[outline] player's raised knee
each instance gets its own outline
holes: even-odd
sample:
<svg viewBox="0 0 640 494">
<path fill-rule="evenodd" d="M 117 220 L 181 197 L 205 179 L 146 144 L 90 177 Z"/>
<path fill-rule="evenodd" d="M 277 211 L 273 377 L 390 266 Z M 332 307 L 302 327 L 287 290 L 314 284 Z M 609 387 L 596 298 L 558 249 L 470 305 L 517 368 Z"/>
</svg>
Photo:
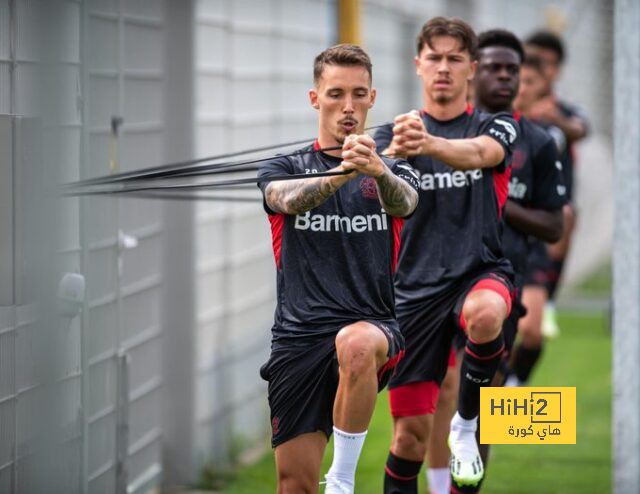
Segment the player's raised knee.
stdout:
<svg viewBox="0 0 640 494">
<path fill-rule="evenodd" d="M 355 324 L 346 327 L 341 330 L 336 337 L 336 348 L 339 365 L 343 370 L 347 370 L 355 374 L 369 371 L 378 367 L 378 360 L 386 357 L 386 340 L 379 330 L 368 325 Z"/>
<path fill-rule="evenodd" d="M 476 339 L 484 335 L 488 337 L 499 331 L 504 321 L 508 314 L 508 308 L 506 303 L 499 295 L 489 291 L 485 291 L 485 293 L 475 293 L 473 298 L 466 302 L 463 311 L 467 329 L 472 333 L 476 335 Z"/>
</svg>

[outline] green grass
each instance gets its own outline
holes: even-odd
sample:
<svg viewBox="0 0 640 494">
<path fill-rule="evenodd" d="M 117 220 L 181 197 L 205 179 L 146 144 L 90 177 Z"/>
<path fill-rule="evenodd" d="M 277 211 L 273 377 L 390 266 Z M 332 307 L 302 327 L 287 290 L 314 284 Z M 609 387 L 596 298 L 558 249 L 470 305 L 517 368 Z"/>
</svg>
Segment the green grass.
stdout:
<svg viewBox="0 0 640 494">
<path fill-rule="evenodd" d="M 608 298 L 610 296 L 612 289 L 612 268 L 611 261 L 609 260 L 604 262 L 584 279 L 571 288 L 572 295 L 580 297 L 592 297 L 599 296 Z"/>
<path fill-rule="evenodd" d="M 560 312 L 561 337 L 547 343 L 540 365 L 535 372 L 531 386 L 575 386 L 577 390 L 577 445 L 499 445 L 494 447 L 483 492 L 490 494 L 537 494 L 542 493 L 585 494 L 610 492 L 611 448 L 611 342 L 603 316 L 598 314 L 572 314 Z M 390 438 L 390 421 L 386 392 L 380 395 L 358 468 L 355 491 L 361 494 L 382 493 L 382 469 L 388 450 Z M 273 454 L 269 453 L 256 464 L 236 472 L 232 481 L 225 486 L 222 492 L 230 494 L 250 494 L 275 492 L 275 471 Z M 329 444 L 322 472 L 328 470 L 332 448 Z M 420 475 L 420 493 L 427 493 L 423 474 Z"/>
</svg>

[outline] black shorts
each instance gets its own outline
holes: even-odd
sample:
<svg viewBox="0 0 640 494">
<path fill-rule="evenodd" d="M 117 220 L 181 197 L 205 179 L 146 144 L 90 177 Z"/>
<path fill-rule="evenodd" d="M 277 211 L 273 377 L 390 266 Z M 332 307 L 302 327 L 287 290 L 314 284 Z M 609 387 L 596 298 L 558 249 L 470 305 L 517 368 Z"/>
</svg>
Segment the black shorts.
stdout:
<svg viewBox="0 0 640 494">
<path fill-rule="evenodd" d="M 493 270 L 481 272 L 465 281 L 453 284 L 428 300 L 411 307 L 397 307 L 397 315 L 401 330 L 405 338 L 406 349 L 405 356 L 399 364 L 389 384 L 389 390 L 412 383 L 433 381 L 440 385 L 446 374 L 453 341 L 456 334 L 460 334 L 464 342 L 466 337 L 461 322 L 462 307 L 469 292 L 481 281 L 496 281 L 502 288 L 499 293 L 508 299 L 507 304 L 510 308 L 514 290 L 509 276 L 499 270 Z"/>
<path fill-rule="evenodd" d="M 335 349 L 335 338 L 338 332 L 345 325 L 335 328 L 334 332 L 306 337 L 299 337 L 273 348 L 269 360 L 260 370 L 261 377 L 268 382 L 268 395 L 272 432 L 272 448 L 305 433 L 321 431 L 329 438 L 333 431 L 333 406 L 339 379 L 337 355 Z M 404 339 L 395 320 L 376 321 L 372 320 L 364 320 L 382 330 L 388 341 L 388 354 L 389 360 L 378 372 L 379 391 L 385 387 L 404 353 Z"/>
<path fill-rule="evenodd" d="M 550 282 L 553 275 L 553 264 L 548 254 L 546 244 L 539 240 L 532 240 L 529 245 L 529 250 L 527 258 L 527 269 L 524 278 L 524 286 L 536 286 L 547 287 Z"/>
</svg>

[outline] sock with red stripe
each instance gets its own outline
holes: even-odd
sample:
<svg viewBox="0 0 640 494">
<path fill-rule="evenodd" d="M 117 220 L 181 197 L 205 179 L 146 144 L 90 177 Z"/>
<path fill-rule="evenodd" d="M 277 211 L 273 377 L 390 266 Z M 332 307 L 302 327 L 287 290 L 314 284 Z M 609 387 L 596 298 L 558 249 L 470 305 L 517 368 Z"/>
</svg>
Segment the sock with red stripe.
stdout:
<svg viewBox="0 0 640 494">
<path fill-rule="evenodd" d="M 542 347 L 526 347 L 521 345 L 516 349 L 513 367 L 513 371 L 520 382 L 525 383 L 527 382 L 534 367 L 540 357 L 542 351 Z"/>
<path fill-rule="evenodd" d="M 418 490 L 418 476 L 422 465 L 422 461 L 417 461 L 407 460 L 396 456 L 390 452 L 385 466 L 384 485 L 383 494 L 417 494 Z"/>
<path fill-rule="evenodd" d="M 493 377 L 498 369 L 504 348 L 504 340 L 502 332 L 496 339 L 485 343 L 477 343 L 468 338 L 466 344 L 461 367 L 460 384 L 458 406 L 458 412 L 463 419 L 473 419 L 478 416 L 480 405 L 480 387 L 489 386 Z"/>
</svg>

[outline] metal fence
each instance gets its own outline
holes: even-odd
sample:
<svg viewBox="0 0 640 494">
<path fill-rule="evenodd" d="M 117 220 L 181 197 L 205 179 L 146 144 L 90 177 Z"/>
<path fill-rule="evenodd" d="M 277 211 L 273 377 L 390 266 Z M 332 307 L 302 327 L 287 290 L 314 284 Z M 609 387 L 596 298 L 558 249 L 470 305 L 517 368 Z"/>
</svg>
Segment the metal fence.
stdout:
<svg viewBox="0 0 640 494">
<path fill-rule="evenodd" d="M 46 487 L 57 492 L 142 492 L 157 485 L 195 482 L 206 465 L 223 468 L 257 444 L 266 446 L 268 431 L 266 387 L 258 376 L 258 366 L 267 359 L 275 294 L 275 276 L 268 223 L 259 203 L 244 205 L 225 203 L 182 204 L 128 199 L 52 199 L 52 184 L 269 144 L 315 137 L 317 117 L 307 102 L 314 56 L 336 40 L 335 2 L 330 0 L 84 0 L 0 0 L 0 276 L 0 492 L 40 492 Z M 611 63 L 611 2 L 558 1 L 546 8 L 523 1 L 368 0 L 363 2 L 363 43 L 372 57 L 379 96 L 368 123 L 377 125 L 421 104 L 419 82 L 413 71 L 414 37 L 423 21 L 436 14 L 462 16 L 478 29 L 503 26 L 523 35 L 539 26 L 563 22 L 569 51 L 569 66 L 561 88 L 589 111 L 595 131 L 580 162 L 578 200 L 583 212 L 577 242 L 595 228 L 605 232 L 573 261 L 575 276 L 602 256 L 610 244 L 607 195 L 594 190 L 610 182 L 610 72 L 601 68 Z M 57 285 L 65 273 L 81 273 L 86 281 L 86 294 L 79 317 L 57 315 Z"/>
</svg>

